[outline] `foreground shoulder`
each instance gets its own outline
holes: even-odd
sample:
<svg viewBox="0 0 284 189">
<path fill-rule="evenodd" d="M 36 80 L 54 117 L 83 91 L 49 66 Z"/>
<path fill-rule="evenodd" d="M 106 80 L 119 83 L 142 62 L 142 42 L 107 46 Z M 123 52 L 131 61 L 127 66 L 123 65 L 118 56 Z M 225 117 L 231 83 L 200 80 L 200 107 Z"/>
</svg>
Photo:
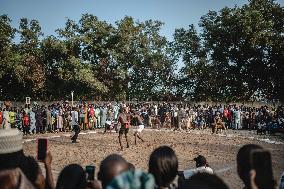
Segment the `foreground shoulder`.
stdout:
<svg viewBox="0 0 284 189">
<path fill-rule="evenodd" d="M 214 174 L 212 173 L 214 172 L 212 168 L 208 167 L 206 167 L 206 172 L 210 174 Z"/>
</svg>

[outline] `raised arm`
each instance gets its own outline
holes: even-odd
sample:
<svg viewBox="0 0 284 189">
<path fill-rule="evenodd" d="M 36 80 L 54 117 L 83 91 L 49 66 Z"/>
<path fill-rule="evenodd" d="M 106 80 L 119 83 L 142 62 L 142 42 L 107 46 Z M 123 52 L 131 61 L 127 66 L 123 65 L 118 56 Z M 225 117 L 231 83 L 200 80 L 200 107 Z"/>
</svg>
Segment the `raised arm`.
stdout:
<svg viewBox="0 0 284 189">
<path fill-rule="evenodd" d="M 48 189 L 55 189 L 54 179 L 53 178 L 51 166 L 52 160 L 52 156 L 49 150 L 46 155 L 46 158 L 44 159 L 44 163 L 46 171 L 46 183 L 45 188 Z"/>
</svg>

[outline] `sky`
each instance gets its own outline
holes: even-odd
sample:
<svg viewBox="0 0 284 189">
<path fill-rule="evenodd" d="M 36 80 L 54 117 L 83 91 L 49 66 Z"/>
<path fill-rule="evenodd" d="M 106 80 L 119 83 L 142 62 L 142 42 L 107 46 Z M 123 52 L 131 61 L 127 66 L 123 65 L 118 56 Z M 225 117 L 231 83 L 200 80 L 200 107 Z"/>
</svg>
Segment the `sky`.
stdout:
<svg viewBox="0 0 284 189">
<path fill-rule="evenodd" d="M 173 39 L 174 29 L 183 27 L 186 28 L 191 24 L 197 26 L 201 16 L 206 14 L 209 10 L 213 10 L 217 11 L 226 6 L 230 7 L 234 7 L 234 5 L 241 6 L 247 3 L 247 0 L 0 0 L 0 14 L 7 14 L 12 20 L 12 26 L 18 28 L 20 18 L 25 17 L 29 19 L 35 19 L 39 21 L 45 36 L 50 35 L 56 35 L 55 30 L 64 27 L 67 18 L 77 21 L 80 19 L 82 14 L 87 13 L 94 14 L 100 19 L 112 24 L 126 16 L 132 16 L 135 20 L 144 21 L 150 19 L 164 21 L 164 26 L 162 27 L 161 34 L 171 40 Z M 284 4 L 284 0 L 277 0 L 278 3 Z"/>
</svg>

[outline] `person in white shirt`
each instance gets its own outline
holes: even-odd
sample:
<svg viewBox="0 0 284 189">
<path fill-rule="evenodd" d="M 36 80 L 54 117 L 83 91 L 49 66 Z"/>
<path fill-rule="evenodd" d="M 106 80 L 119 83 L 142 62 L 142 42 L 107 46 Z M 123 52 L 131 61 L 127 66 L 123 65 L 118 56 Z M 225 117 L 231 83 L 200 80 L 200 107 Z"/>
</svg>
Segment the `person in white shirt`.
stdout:
<svg viewBox="0 0 284 189">
<path fill-rule="evenodd" d="M 9 112 L 5 107 L 3 110 L 3 124 L 2 122 L 3 126 L 2 128 L 5 129 L 10 129 L 11 128 L 10 123 L 10 119 Z"/>
<path fill-rule="evenodd" d="M 32 112 L 31 110 L 29 114 L 30 118 L 30 133 L 34 133 L 35 135 L 36 131 L 36 122 L 35 113 L 35 109 L 32 109 Z"/>
<path fill-rule="evenodd" d="M 78 113 L 74 107 L 73 106 L 73 110 L 71 112 L 71 116 L 72 122 L 71 120 L 72 128 L 73 132 L 74 130 L 74 135 L 71 137 L 72 143 L 76 143 L 77 141 L 76 142 L 79 132 L 80 134 L 80 128 L 78 122 Z"/>
<path fill-rule="evenodd" d="M 154 106 L 155 112 L 156 117 L 158 114 L 158 107 L 156 104 Z"/>
<path fill-rule="evenodd" d="M 143 143 L 144 141 L 141 136 L 141 132 L 142 132 L 144 128 L 143 119 L 141 115 L 140 116 L 138 112 L 135 112 L 135 114 L 132 119 L 137 120 L 137 125 L 133 126 L 134 135 L 135 139 L 135 146 L 137 143 L 137 138 L 141 140 Z"/>
<path fill-rule="evenodd" d="M 200 155 L 195 158 L 194 159 L 195 163 L 196 161 L 196 168 L 187 170 L 185 170 L 181 172 L 184 178 L 187 179 L 194 175 L 194 174 L 199 173 L 206 173 L 213 174 L 213 172 L 212 168 L 210 168 L 205 157 L 201 155 Z"/>
</svg>

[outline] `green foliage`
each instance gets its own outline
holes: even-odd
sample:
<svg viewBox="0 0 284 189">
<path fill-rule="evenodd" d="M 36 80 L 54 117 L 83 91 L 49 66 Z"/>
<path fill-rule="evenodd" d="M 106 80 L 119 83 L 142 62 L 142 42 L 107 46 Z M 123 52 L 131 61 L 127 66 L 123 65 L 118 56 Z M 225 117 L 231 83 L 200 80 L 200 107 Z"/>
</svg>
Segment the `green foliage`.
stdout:
<svg viewBox="0 0 284 189">
<path fill-rule="evenodd" d="M 130 100 L 134 99 L 147 100 L 179 100 L 190 99 L 194 100 L 231 101 L 266 99 L 284 100 L 284 9 L 272 0 L 250 0 L 248 4 L 241 7 L 230 8 L 226 7 L 217 12 L 211 11 L 201 17 L 199 25 L 202 31 L 198 33 L 193 24 L 186 28 L 175 29 L 174 40 L 170 42 L 160 34 L 163 23 L 159 21 L 149 20 L 142 22 L 127 16 L 113 24 L 102 21 L 92 14 L 84 14 L 78 22 L 68 19 L 64 27 L 56 30 L 58 36 L 44 36 L 38 21 L 21 18 L 18 30 L 13 28 L 7 15 L 0 15 L 0 99 L 22 100 L 27 95 L 34 99 L 49 100 L 69 98 L 72 90 L 77 99 L 83 96 L 89 99 L 114 100 Z M 183 67 L 177 71 L 177 63 L 180 59 L 183 63 Z M 13 40 L 16 33 L 20 36 L 20 40 L 17 44 Z"/>
<path fill-rule="evenodd" d="M 43 37 L 38 21 L 24 18 L 20 20 L 20 26 L 17 31 L 20 35 L 21 41 L 14 45 L 12 41 L 15 31 L 10 25 L 10 21 L 8 17 L 4 15 L 1 17 L 2 37 L 2 48 L 7 48 L 10 50 L 2 56 L 6 66 L 0 74 L 5 76 L 1 77 L 3 87 L 2 98 L 12 98 L 22 99 L 27 96 L 44 100 L 70 97 L 70 92 L 74 91 L 77 98 L 84 96 L 90 99 L 98 98 L 101 99 L 115 99 L 122 100 L 135 98 L 142 99 L 150 98 L 165 90 L 165 83 L 168 77 L 174 69 L 174 61 L 166 54 L 169 49 L 167 40 L 159 34 L 161 28 L 163 24 L 158 21 L 135 22 L 132 18 L 128 16 L 112 25 L 100 20 L 95 16 L 90 14 L 84 14 L 78 22 L 68 19 L 64 27 L 57 30 L 58 37 L 51 36 Z M 15 89 L 22 92 L 15 94 Z M 4 83 L 8 80 L 11 85 Z"/>
<path fill-rule="evenodd" d="M 192 26 L 187 30 L 183 29 L 176 30 L 174 44 L 176 52 L 183 58 L 185 66 L 181 71 L 182 78 L 179 81 L 183 87 L 187 80 L 190 84 L 185 86 L 186 89 L 184 94 L 189 95 L 194 99 L 203 100 L 222 100 L 235 101 L 263 99 L 273 100 L 272 99 L 284 100 L 284 77 L 283 73 L 284 47 L 284 9 L 278 4 L 271 0 L 251 0 L 248 5 L 241 7 L 228 8 L 226 7 L 217 12 L 211 11 L 200 19 L 200 25 L 202 32 L 198 35 Z"/>
</svg>

